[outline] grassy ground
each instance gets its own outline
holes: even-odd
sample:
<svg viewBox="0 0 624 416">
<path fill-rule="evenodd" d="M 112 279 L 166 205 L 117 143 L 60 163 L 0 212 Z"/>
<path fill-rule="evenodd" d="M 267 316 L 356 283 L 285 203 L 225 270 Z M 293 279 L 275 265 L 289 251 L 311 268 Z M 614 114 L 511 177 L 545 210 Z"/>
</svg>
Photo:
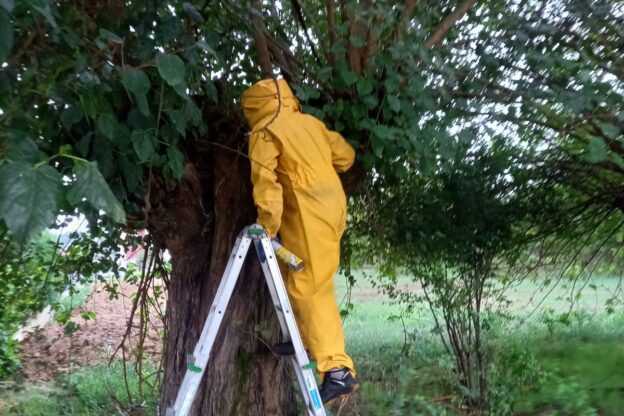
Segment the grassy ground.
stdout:
<svg viewBox="0 0 624 416">
<path fill-rule="evenodd" d="M 515 288 L 510 295 L 516 317 L 525 317 L 537 307 L 541 308 L 522 324 L 517 320 L 497 328 L 493 344 L 502 361 L 499 365 L 501 385 L 498 390 L 500 402 L 497 415 L 512 414 L 506 407 L 505 398 L 514 394 L 519 398 L 514 405 L 514 413 L 528 415 L 624 415 L 624 314 L 620 312 L 608 316 L 604 311 L 604 304 L 617 285 L 619 280 L 607 276 L 593 279 L 596 289 L 587 288 L 579 299 L 568 322 L 564 324 L 556 319 L 560 313 L 569 311 L 571 287 L 557 287 L 543 303 L 539 301 L 550 288 L 540 289 L 540 284 L 527 282 Z M 417 308 L 413 314 L 397 318 L 401 311 L 400 307 L 391 304 L 361 276 L 351 294 L 353 307 L 344 322 L 348 351 L 354 358 L 363 387 L 345 416 L 388 414 L 397 415 L 441 415 L 447 413 L 444 406 L 433 403 L 431 399 L 455 393 L 451 381 L 450 362 L 432 330 L 433 324 L 430 312 L 425 308 Z M 119 409 L 129 403 L 124 387 L 121 366 L 117 364 L 111 368 L 103 366 L 79 369 L 53 383 L 35 386 L 6 386 L 0 394 L 0 414 L 32 416 L 45 415 L 100 415 L 119 414 Z M 140 394 L 135 379 L 131 379 L 131 394 L 137 411 L 141 409 L 152 415 L 156 398 L 155 392 Z M 345 292 L 344 280 L 337 278 L 338 300 L 343 299 Z M 518 394 L 517 384 L 533 384 Z M 510 373 L 511 368 L 519 368 L 518 373 Z M 409 285 L 405 277 L 399 283 Z"/>
<path fill-rule="evenodd" d="M 527 367 L 525 373 L 512 376 L 510 382 L 534 372 L 541 378 L 541 385 L 523 392 L 513 409 L 519 414 L 554 414 L 569 415 L 594 414 L 619 416 L 624 414 L 624 312 L 608 315 L 605 311 L 605 303 L 616 290 L 620 279 L 606 276 L 592 278 L 592 287 L 587 286 L 571 309 L 570 304 L 571 293 L 577 294 L 571 285 L 548 286 L 542 287 L 542 283 L 526 281 L 512 290 L 509 295 L 515 319 L 496 329 L 494 347 L 497 354 L 506 353 L 505 360 L 532 360 L 531 368 Z M 363 279 L 359 279 L 357 288 L 352 291 L 354 306 L 344 325 L 349 351 L 353 356 L 364 383 L 368 384 L 358 399 L 350 415 L 364 415 L 373 414 L 369 396 L 388 401 L 387 408 L 391 414 L 445 414 L 442 406 L 432 406 L 430 399 L 453 394 L 453 389 L 449 382 L 448 360 L 444 359 L 442 347 L 432 332 L 433 320 L 428 310 L 421 308 L 399 320 L 392 318 L 400 313 L 400 307 L 390 304 L 382 296 L 370 296 L 371 286 Z M 420 409 L 417 413 L 401 410 L 409 407 L 396 402 L 410 401 L 410 397 L 417 399 L 412 408 Z M 345 293 L 344 284 L 338 283 L 338 293 Z M 398 283 L 408 285 L 407 279 L 401 278 Z"/>
<path fill-rule="evenodd" d="M 139 390 L 137 378 L 130 368 L 128 373 L 129 391 L 132 399 L 129 398 L 125 387 L 122 364 L 117 362 L 110 366 L 103 364 L 77 369 L 68 375 L 60 377 L 53 383 L 18 383 L 6 382 L 0 390 L 0 415 L 47 416 L 74 416 L 82 415 L 87 416 L 121 414 L 121 409 L 130 410 L 134 415 L 145 414 L 154 414 L 157 399 L 156 392 L 146 387 L 144 391 Z M 146 370 L 153 371 L 153 367 Z"/>
</svg>

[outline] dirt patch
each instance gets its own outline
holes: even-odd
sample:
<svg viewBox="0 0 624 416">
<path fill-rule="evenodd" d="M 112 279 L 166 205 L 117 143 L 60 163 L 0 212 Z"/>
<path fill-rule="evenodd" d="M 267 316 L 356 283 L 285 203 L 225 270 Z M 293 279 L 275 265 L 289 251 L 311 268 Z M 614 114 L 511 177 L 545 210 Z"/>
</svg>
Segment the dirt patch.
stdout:
<svg viewBox="0 0 624 416">
<path fill-rule="evenodd" d="M 117 299 L 110 299 L 109 294 L 101 287 L 96 287 L 84 305 L 73 311 L 71 320 L 79 325 L 78 330 L 66 336 L 63 326 L 53 321 L 43 327 L 25 335 L 20 347 L 21 369 L 25 378 L 29 380 L 50 380 L 58 374 L 65 373 L 73 366 L 93 365 L 109 359 L 123 338 L 132 307 L 132 296 L 137 290 L 136 286 L 128 283 L 122 283 L 119 288 L 119 295 Z M 150 312 L 151 320 L 144 344 L 143 353 L 157 360 L 160 359 L 162 348 L 161 338 L 163 326 L 154 307 Z M 134 320 L 129 346 L 124 351 L 127 358 L 137 354 L 138 334 L 138 315 Z M 95 318 L 86 321 L 81 315 L 85 312 L 95 312 Z M 115 354 L 121 358 L 123 352 L 119 351 Z"/>
</svg>

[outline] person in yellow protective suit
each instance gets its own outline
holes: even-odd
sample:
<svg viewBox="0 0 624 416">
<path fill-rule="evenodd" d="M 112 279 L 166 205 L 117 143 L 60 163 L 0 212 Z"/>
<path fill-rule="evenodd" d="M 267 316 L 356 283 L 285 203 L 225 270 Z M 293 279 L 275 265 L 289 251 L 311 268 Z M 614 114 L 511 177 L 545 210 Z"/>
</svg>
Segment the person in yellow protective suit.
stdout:
<svg viewBox="0 0 624 416">
<path fill-rule="evenodd" d="M 353 361 L 346 353 L 340 315 L 337 307 L 333 279 L 339 265 L 340 240 L 346 225 L 346 197 L 337 173 L 346 171 L 354 162 L 355 152 L 339 133 L 329 130 L 318 118 L 301 113 L 300 105 L 285 80 L 266 79 L 259 82 L 244 92 L 242 99 L 243 110 L 252 131 L 249 142 L 249 153 L 254 200 L 258 213 L 257 222 L 265 228 L 273 239 L 278 233 L 283 245 L 305 261 L 305 269 L 299 273 L 288 270 L 285 283 L 305 346 L 317 362 L 317 368 L 323 379 L 320 394 L 325 404 L 353 391 L 357 386 Z"/>
</svg>

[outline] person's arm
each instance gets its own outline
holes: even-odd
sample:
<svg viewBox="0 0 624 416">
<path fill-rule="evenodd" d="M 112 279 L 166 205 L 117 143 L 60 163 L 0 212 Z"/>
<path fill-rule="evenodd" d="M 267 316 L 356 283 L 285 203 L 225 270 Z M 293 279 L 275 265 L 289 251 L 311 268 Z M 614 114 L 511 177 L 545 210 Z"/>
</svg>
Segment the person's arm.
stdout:
<svg viewBox="0 0 624 416">
<path fill-rule="evenodd" d="M 281 219 L 283 208 L 282 187 L 277 181 L 277 176 L 275 172 L 281 150 L 281 143 L 276 139 L 270 137 L 268 132 L 263 132 L 251 134 L 249 144 L 249 154 L 251 165 L 251 179 L 253 186 L 253 198 L 258 212 L 257 223 L 263 226 L 272 238 L 276 236 L 281 224 Z"/>
<path fill-rule="evenodd" d="M 328 141 L 330 145 L 332 153 L 332 163 L 335 170 L 339 173 L 344 172 L 350 168 L 354 162 L 355 156 L 355 151 L 338 132 L 329 130 L 328 129 L 327 134 Z"/>
</svg>

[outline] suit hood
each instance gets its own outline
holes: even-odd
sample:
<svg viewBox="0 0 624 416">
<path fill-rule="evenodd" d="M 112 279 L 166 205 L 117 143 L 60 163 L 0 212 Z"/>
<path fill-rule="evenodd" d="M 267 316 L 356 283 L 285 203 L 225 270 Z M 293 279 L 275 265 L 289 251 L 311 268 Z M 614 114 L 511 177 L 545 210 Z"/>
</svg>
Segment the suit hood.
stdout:
<svg viewBox="0 0 624 416">
<path fill-rule="evenodd" d="M 283 113 L 299 111 L 300 106 L 299 102 L 285 80 L 264 79 L 258 82 L 243 93 L 242 98 L 242 105 L 245 116 L 252 130 L 263 127 L 272 120 L 278 112 Z"/>
</svg>

